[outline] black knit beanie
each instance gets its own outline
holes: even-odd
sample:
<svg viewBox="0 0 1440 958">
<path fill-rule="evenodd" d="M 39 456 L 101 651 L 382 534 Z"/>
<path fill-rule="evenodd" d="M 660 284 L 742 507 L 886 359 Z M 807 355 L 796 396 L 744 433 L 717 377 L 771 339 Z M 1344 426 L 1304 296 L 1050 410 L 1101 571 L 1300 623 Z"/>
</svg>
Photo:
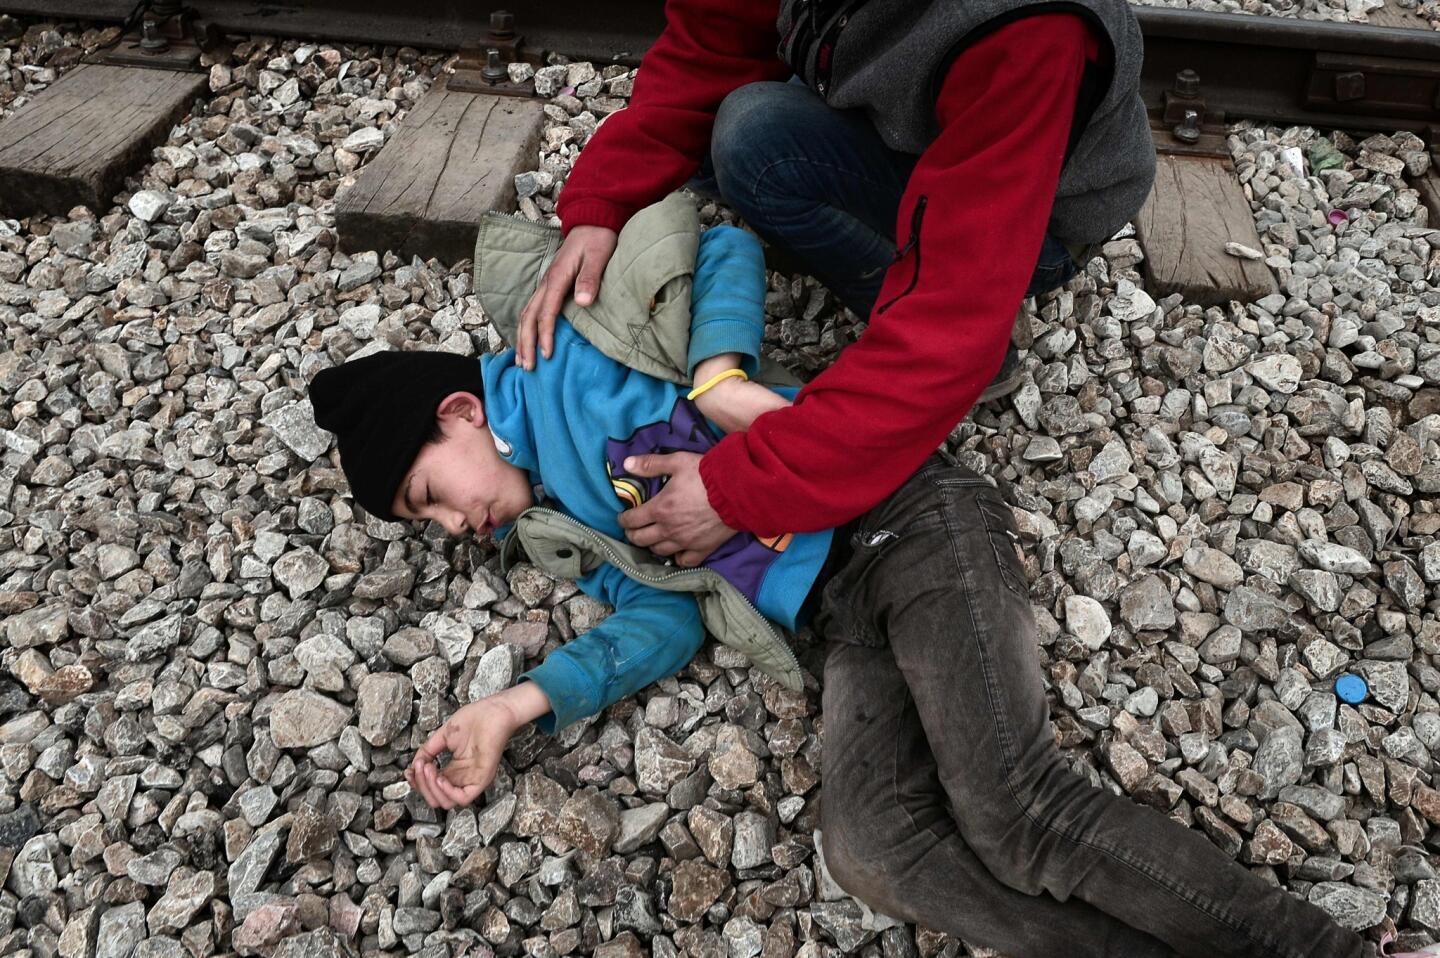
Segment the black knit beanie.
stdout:
<svg viewBox="0 0 1440 958">
<path fill-rule="evenodd" d="M 319 372 L 309 386 L 316 424 L 336 434 L 342 467 L 355 500 L 369 513 L 389 521 L 398 521 L 391 508 L 400 484 L 433 429 L 440 400 L 457 391 L 467 391 L 483 399 L 483 383 L 478 359 L 437 351 L 394 352 L 385 350 Z"/>
</svg>

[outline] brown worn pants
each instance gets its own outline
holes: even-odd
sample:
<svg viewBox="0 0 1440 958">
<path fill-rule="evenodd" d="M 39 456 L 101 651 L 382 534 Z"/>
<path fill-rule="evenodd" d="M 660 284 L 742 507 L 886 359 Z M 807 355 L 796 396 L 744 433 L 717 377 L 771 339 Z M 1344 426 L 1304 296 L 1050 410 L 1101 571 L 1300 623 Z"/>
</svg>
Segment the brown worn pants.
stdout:
<svg viewBox="0 0 1440 958">
<path fill-rule="evenodd" d="M 1072 773 L 1055 744 L 1042 682 L 1026 582 L 1013 547 L 1013 519 L 997 492 L 978 476 L 934 458 L 904 486 L 860 521 L 853 554 L 826 586 L 814 628 L 830 642 L 824 677 L 823 851 L 834 878 L 850 893 L 889 915 L 998 949 L 1011 958 L 1112 958 L 1260 956 L 1267 958 L 1363 958 L 1373 947 L 1322 912 L 1233 862 L 1201 834 Z"/>
</svg>

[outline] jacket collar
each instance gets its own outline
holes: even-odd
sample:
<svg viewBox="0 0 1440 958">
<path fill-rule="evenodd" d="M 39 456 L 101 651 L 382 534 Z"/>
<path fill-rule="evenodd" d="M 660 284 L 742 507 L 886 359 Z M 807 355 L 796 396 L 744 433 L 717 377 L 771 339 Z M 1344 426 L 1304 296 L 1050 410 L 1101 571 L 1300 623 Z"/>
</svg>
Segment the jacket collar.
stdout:
<svg viewBox="0 0 1440 958">
<path fill-rule="evenodd" d="M 525 373 L 516 365 L 514 350 L 506 350 L 500 354 L 481 356 L 482 377 L 485 395 L 484 400 L 486 418 L 498 451 L 505 461 L 527 471 L 533 484 L 539 481 L 539 464 L 535 441 L 528 417 L 524 387 Z"/>
<path fill-rule="evenodd" d="M 699 240 L 699 219 L 693 201 L 677 192 L 635 213 L 618 233 L 617 244 L 601 279 L 601 295 L 588 306 L 580 306 L 571 296 L 560 309 L 581 336 L 610 358 L 660 378 L 673 379 L 670 367 L 686 368 L 684 350 L 678 357 L 668 356 L 654 329 L 690 329 L 690 278 L 694 270 Z M 491 210 L 483 216 L 478 230 L 474 260 L 474 286 L 483 310 L 507 344 L 514 345 L 520 314 L 562 244 L 561 230 Z"/>
</svg>

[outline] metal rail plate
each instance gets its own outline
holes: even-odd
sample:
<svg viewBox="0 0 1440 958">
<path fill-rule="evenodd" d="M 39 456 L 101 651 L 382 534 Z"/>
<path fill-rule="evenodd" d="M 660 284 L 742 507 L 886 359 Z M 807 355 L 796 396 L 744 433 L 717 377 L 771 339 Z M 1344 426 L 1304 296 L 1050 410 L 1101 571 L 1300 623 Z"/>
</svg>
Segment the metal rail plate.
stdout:
<svg viewBox="0 0 1440 958">
<path fill-rule="evenodd" d="M 1153 113 L 1163 109 L 1164 95 L 1179 70 L 1192 69 L 1199 75 L 1209 123 L 1245 118 L 1266 122 L 1388 132 L 1404 129 L 1417 133 L 1433 145 L 1440 130 L 1440 33 L 1429 31 L 1139 7 L 1134 9 L 1144 35 L 1145 49 L 1142 95 Z"/>
</svg>

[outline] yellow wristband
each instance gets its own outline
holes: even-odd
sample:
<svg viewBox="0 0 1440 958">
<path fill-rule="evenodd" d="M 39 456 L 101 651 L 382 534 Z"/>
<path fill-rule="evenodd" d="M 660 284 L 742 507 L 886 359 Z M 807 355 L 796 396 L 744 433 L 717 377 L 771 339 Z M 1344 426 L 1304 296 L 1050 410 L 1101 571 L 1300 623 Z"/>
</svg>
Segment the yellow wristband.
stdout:
<svg viewBox="0 0 1440 958">
<path fill-rule="evenodd" d="M 741 368 L 732 368 L 719 373 L 700 386 L 688 393 L 687 398 L 692 401 L 721 382 L 729 378 L 737 377 L 743 380 L 749 380 L 747 375 Z"/>
</svg>

